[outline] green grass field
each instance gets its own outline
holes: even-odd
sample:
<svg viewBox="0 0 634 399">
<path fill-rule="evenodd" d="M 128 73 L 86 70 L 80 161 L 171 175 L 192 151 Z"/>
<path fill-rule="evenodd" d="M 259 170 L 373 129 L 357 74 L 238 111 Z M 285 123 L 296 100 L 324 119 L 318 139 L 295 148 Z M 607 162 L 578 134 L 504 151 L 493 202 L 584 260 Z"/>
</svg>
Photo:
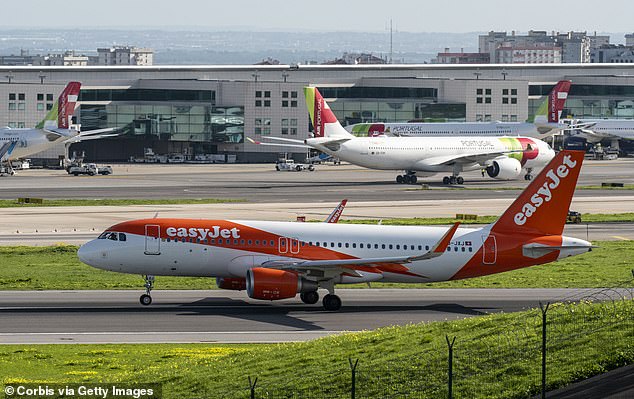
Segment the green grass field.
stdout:
<svg viewBox="0 0 634 399">
<path fill-rule="evenodd" d="M 594 243 L 598 248 L 589 253 L 552 263 L 479 278 L 438 283 L 418 284 L 374 283 L 372 287 L 408 288 L 425 287 L 448 288 L 566 288 L 611 287 L 632 278 L 632 270 L 634 266 L 634 241 L 606 241 Z M 0 247 L 0 290 L 107 289 L 142 289 L 143 281 L 140 276 L 115 273 L 93 268 L 81 263 L 76 255 L 77 246 L 52 246 L 48 247 Z M 206 289 L 215 288 L 215 280 L 207 278 L 163 277 L 159 276 L 156 280 L 155 289 Z M 345 287 L 367 288 L 367 285 L 350 285 Z"/>
<path fill-rule="evenodd" d="M 540 314 L 537 309 L 518 313 L 490 315 L 458 321 L 427 323 L 333 336 L 302 343 L 267 345 L 162 344 L 148 345 L 0 345 L 0 375 L 4 384 L 17 383 L 157 382 L 163 384 L 164 398 L 201 397 L 226 398 L 247 398 L 247 376 L 259 378 L 257 397 L 280 398 L 349 398 L 350 374 L 348 358 L 359 359 L 357 394 L 363 398 L 387 397 L 445 398 L 447 353 L 444 335 L 457 336 L 454 352 L 454 376 L 456 397 L 483 398 L 525 398 L 538 393 L 540 384 Z M 555 306 L 549 311 L 548 384 L 550 390 L 634 361 L 634 304 L 630 301 Z"/>
<path fill-rule="evenodd" d="M 208 198 L 206 199 L 44 199 L 41 204 L 35 203 L 20 203 L 16 200 L 0 200 L 0 208 L 27 207 L 49 207 L 72 206 L 118 206 L 141 205 L 164 205 L 187 204 L 208 204 L 225 203 L 246 202 L 246 200 L 240 199 L 218 199 Z"/>
</svg>

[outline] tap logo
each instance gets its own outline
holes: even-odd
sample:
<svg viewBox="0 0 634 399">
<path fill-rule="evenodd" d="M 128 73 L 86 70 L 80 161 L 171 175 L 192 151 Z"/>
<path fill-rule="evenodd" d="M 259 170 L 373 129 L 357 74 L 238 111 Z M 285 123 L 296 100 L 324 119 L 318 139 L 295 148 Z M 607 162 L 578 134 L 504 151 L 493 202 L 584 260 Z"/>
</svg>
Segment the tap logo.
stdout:
<svg viewBox="0 0 634 399">
<path fill-rule="evenodd" d="M 560 184 L 562 180 L 568 176 L 571 169 L 573 169 L 577 166 L 577 162 L 572 160 L 570 155 L 563 156 L 562 164 L 550 170 L 546 173 L 547 181 L 541 186 L 537 190 L 530 198 L 530 202 L 525 203 L 522 207 L 522 210 L 514 215 L 514 221 L 516 225 L 520 226 L 525 224 L 536 212 L 539 207 L 552 199 L 555 191 Z"/>
<path fill-rule="evenodd" d="M 166 234 L 170 237 L 189 238 L 198 238 L 202 240 L 209 238 L 240 238 L 240 229 L 234 227 L 230 229 L 222 228 L 219 226 L 212 226 L 212 228 L 202 228 L 168 227 L 166 230 Z"/>
</svg>

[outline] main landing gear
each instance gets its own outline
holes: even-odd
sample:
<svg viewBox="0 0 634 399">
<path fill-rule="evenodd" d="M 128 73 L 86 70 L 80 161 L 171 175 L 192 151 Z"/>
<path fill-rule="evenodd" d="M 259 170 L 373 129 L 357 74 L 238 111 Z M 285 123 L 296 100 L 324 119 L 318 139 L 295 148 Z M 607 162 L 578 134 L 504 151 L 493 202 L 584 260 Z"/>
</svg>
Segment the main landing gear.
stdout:
<svg viewBox="0 0 634 399">
<path fill-rule="evenodd" d="M 342 304 L 341 300 L 338 296 L 333 293 L 329 293 L 323 297 L 322 303 L 325 310 L 330 311 L 336 311 L 340 309 Z M 319 295 L 317 291 L 311 291 L 309 292 L 305 292 L 300 294 L 300 299 L 306 304 L 316 304 L 319 300 Z"/>
<path fill-rule="evenodd" d="M 317 291 L 312 291 L 308 292 L 305 292 L 300 294 L 300 299 L 306 304 L 314 304 L 318 302 L 319 300 L 319 295 Z"/>
<path fill-rule="evenodd" d="M 447 185 L 451 184 L 452 185 L 456 184 L 461 185 L 464 183 L 464 179 L 460 176 L 456 176 L 452 175 L 453 176 L 447 176 L 443 177 L 443 184 Z"/>
<path fill-rule="evenodd" d="M 532 169 L 527 169 L 527 172 L 525 176 L 524 175 L 524 179 L 528 181 L 532 180 L 533 177 L 531 173 L 532 173 Z"/>
<path fill-rule="evenodd" d="M 153 289 L 155 277 L 150 275 L 146 275 L 144 276 L 145 282 L 144 286 L 146 290 L 146 293 L 140 296 L 140 303 L 145 306 L 147 306 L 151 304 L 152 303 L 152 299 L 150 295 L 152 289 Z"/>
<path fill-rule="evenodd" d="M 399 184 L 416 184 L 417 182 L 417 177 L 415 173 L 407 171 L 405 175 L 398 175 L 396 178 L 396 182 Z"/>
</svg>

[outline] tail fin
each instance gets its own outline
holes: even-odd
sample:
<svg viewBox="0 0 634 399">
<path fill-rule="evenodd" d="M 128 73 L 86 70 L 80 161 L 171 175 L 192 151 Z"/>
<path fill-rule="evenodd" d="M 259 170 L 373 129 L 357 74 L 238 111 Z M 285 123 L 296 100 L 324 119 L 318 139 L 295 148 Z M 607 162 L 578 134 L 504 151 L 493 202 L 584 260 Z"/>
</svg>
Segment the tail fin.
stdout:
<svg viewBox="0 0 634 399">
<path fill-rule="evenodd" d="M 69 129 L 70 123 L 70 119 L 74 112 L 81 86 L 81 82 L 69 82 L 60 95 L 57 102 L 42 121 L 36 125 L 36 129 Z"/>
<path fill-rule="evenodd" d="M 511 234 L 521 233 L 541 235 L 561 235 L 584 158 L 584 151 L 561 151 L 534 179 L 498 220 L 492 225 L 491 232 Z"/>
<path fill-rule="evenodd" d="M 305 87 L 304 91 L 307 107 L 313 126 L 314 137 L 354 137 L 341 126 L 336 117 L 317 89 L 313 87 Z"/>
<path fill-rule="evenodd" d="M 566 101 L 571 84 L 571 82 L 562 80 L 558 82 L 540 106 L 537 111 L 533 122 L 538 123 L 558 123 Z"/>
</svg>

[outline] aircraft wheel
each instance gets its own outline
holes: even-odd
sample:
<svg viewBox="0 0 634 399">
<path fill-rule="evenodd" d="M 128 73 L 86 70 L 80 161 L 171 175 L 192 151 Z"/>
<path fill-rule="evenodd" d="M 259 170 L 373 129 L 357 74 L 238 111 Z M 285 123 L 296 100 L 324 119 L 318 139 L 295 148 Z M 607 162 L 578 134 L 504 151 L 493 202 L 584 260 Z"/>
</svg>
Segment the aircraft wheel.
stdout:
<svg viewBox="0 0 634 399">
<path fill-rule="evenodd" d="M 411 184 L 416 184 L 417 182 L 417 176 L 415 175 L 411 175 Z"/>
<path fill-rule="evenodd" d="M 404 182 L 404 177 L 402 175 L 398 175 L 396 178 L 396 182 L 399 184 L 403 184 Z"/>
<path fill-rule="evenodd" d="M 303 168 L 299 165 L 296 166 L 296 171 L 301 171 L 302 169 Z"/>
<path fill-rule="evenodd" d="M 443 176 L 443 184 L 447 185 L 451 182 L 450 181 L 449 177 L 445 176 L 444 178 Z"/>
<path fill-rule="evenodd" d="M 308 166 L 308 170 L 310 171 L 314 171 L 315 169 L 315 168 L 312 164 Z"/>
<path fill-rule="evenodd" d="M 406 184 L 411 184 L 411 176 L 409 175 L 403 175 L 403 182 Z"/>
<path fill-rule="evenodd" d="M 456 178 L 457 184 L 461 185 L 464 184 L 464 178 L 460 176 L 459 176 Z"/>
<path fill-rule="evenodd" d="M 449 176 L 449 183 L 453 185 L 454 184 L 456 184 L 456 178 L 455 176 L 451 176 L 450 178 Z"/>
<path fill-rule="evenodd" d="M 335 311 L 339 310 L 342 304 L 342 302 L 340 298 L 336 295 L 332 294 L 327 294 L 323 299 L 323 305 L 326 311 Z"/>
<path fill-rule="evenodd" d="M 525 178 L 527 181 L 531 181 L 532 179 L 532 175 L 528 174 L 526 176 L 525 174 Z"/>
<path fill-rule="evenodd" d="M 319 299 L 319 295 L 317 291 L 309 291 L 311 292 L 300 293 L 300 298 L 304 303 L 309 304 L 313 304 L 317 303 Z"/>
<path fill-rule="evenodd" d="M 152 303 L 152 299 L 150 295 L 146 294 L 144 294 L 140 296 L 140 303 L 145 306 L 147 306 L 151 304 Z"/>
</svg>

